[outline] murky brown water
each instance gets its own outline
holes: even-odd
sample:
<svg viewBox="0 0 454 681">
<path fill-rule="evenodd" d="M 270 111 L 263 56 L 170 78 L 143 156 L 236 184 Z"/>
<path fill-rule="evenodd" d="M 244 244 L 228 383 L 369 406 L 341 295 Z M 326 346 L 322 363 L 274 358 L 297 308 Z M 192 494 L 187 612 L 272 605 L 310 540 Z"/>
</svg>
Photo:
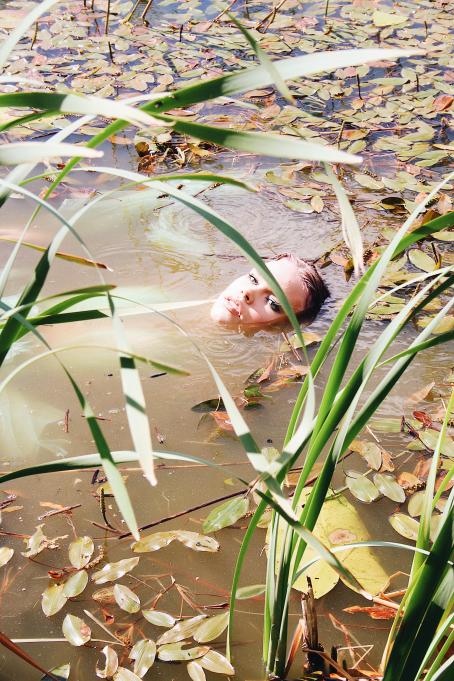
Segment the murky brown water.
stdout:
<svg viewBox="0 0 454 681">
<path fill-rule="evenodd" d="M 205 364 L 172 324 L 151 314 L 125 315 L 124 324 L 134 350 L 151 358 L 175 364 L 190 371 L 190 378 L 152 377 L 154 370 L 141 369 L 151 423 L 166 440 L 155 448 L 197 455 L 226 465 L 225 476 L 208 468 L 166 465 L 159 473 L 159 487 L 151 489 L 134 466 L 126 474 L 140 525 L 235 491 L 230 479 L 235 473 L 249 479 L 252 475 L 240 446 L 229 434 L 213 436 L 214 424 L 191 410 L 192 405 L 217 394 Z M 129 201 L 123 206 L 115 202 L 86 217 L 78 226 L 94 257 L 106 262 L 114 269 L 105 278 L 125 288 L 125 295 L 148 301 L 208 299 L 247 266 L 243 258 L 226 259 L 220 256 L 236 255 L 234 246 L 190 212 L 170 204 L 156 212 Z M 54 359 L 46 358 L 17 376 L 2 395 L 2 470 L 95 450 L 71 389 Z M 83 608 L 103 617 L 87 592 L 49 621 L 41 613 L 40 596 L 47 584 L 46 569 L 64 567 L 66 552 L 45 552 L 27 563 L 18 555 L 22 548 L 20 539 L 3 537 L 18 553 L 3 572 L 2 627 L 12 639 L 55 639 L 54 643 L 23 643 L 44 668 L 72 660 L 75 679 L 92 679 L 96 652 L 71 649 L 61 638 L 63 612 L 83 615 Z M 340 239 L 338 224 L 319 217 L 295 215 L 283 207 L 271 192 L 250 195 L 229 188 L 210 192 L 207 201 L 240 228 L 263 256 L 286 250 L 314 259 Z M 144 605 L 173 577 L 203 606 L 227 601 L 233 567 L 243 529 L 225 529 L 218 536 L 222 548 L 218 554 L 199 554 L 175 545 L 143 557 L 133 576 L 121 582 L 136 586 Z M 120 541 L 91 524 L 102 520 L 90 471 L 34 477 L 4 486 L 17 495 L 22 511 L 3 515 L 3 531 L 31 534 L 46 509 L 40 503 L 81 504 L 72 517 L 77 534 L 93 536 L 112 561 L 128 555 L 129 540 Z M 246 376 L 269 360 L 281 341 L 278 331 L 261 331 L 250 337 L 212 324 L 208 304 L 170 313 L 209 355 L 234 395 L 242 389 Z M 113 450 L 130 449 L 114 353 L 93 349 L 67 351 L 62 357 L 94 405 L 95 413 L 107 419 L 101 423 Z M 329 618 L 331 613 L 344 622 L 360 644 L 377 646 L 368 659 L 376 663 L 388 624 L 345 615 L 340 609 L 359 600 L 340 584 L 333 593 L 319 601 L 320 639 L 326 644 L 346 642 L 341 631 L 335 631 Z M 234 660 L 239 679 L 261 679 L 261 599 L 240 602 Z M 441 379 L 453 356 L 444 348 L 422 354 L 384 405 L 382 414 L 401 414 L 407 396 L 431 380 Z M 297 388 L 289 387 L 273 395 L 263 408 L 246 415 L 259 444 L 280 446 Z M 54 348 L 69 344 L 112 344 L 109 320 L 43 329 L 43 333 Z M 332 265 L 323 272 L 333 295 L 310 329 L 323 333 L 350 286 Z M 94 270 L 57 262 L 46 293 L 89 284 L 96 280 Z M 361 515 L 373 538 L 397 539 L 387 520 L 393 502 L 361 506 Z M 243 585 L 264 581 L 263 531 L 259 531 L 253 543 L 242 580 Z M 35 679 L 37 674 L 3 649 L 0 653 L 0 679 Z M 11 295 L 24 284 L 36 255 L 24 251 L 9 291 Z M 60 515 L 46 521 L 47 536 L 70 535 L 60 543 L 65 546 L 74 532 L 71 524 Z M 200 531 L 204 510 L 164 524 L 157 529 L 187 529 Z M 25 201 L 12 201 L 8 229 L 19 229 L 30 208 Z M 42 212 L 32 231 L 33 238 L 44 244 L 56 225 Z M 151 672 L 161 678 L 186 678 L 185 666 L 160 663 Z M 26 339 L 5 370 L 40 351 L 35 341 Z M 405 568 L 407 557 L 383 551 L 383 563 L 390 572 Z M 382 323 L 367 322 L 360 347 L 363 353 L 382 327 Z M 167 597 L 161 608 L 178 615 L 181 602 L 176 593 Z M 93 638 L 107 641 L 109 637 L 93 622 Z M 110 521 L 121 528 L 122 521 L 108 503 Z M 129 619 L 114 608 L 117 630 Z M 65 434 L 62 420 L 66 409 L 70 411 L 70 431 Z M 64 250 L 78 251 L 73 239 L 68 239 Z M 296 594 L 291 607 L 296 619 L 299 608 Z M 75 204 L 67 201 L 62 207 L 69 215 Z M 406 343 L 414 334 L 410 327 L 402 336 Z M 391 452 L 399 451 L 393 438 Z"/>
</svg>

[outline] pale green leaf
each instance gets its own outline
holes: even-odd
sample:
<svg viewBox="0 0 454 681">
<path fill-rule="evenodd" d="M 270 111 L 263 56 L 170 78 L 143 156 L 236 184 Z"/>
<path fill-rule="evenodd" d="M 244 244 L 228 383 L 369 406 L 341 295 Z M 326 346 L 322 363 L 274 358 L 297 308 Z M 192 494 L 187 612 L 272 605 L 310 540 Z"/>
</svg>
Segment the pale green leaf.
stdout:
<svg viewBox="0 0 454 681">
<path fill-rule="evenodd" d="M 176 621 L 174 617 L 167 613 L 161 611 L 157 611 L 152 609 L 148 609 L 146 610 L 142 610 L 142 614 L 146 620 L 153 624 L 157 626 L 168 628 L 174 626 Z"/>
<path fill-rule="evenodd" d="M 42 594 L 42 610 L 47 617 L 50 617 L 57 613 L 67 602 L 68 598 L 64 593 L 64 584 L 50 584 Z"/>
<path fill-rule="evenodd" d="M 373 481 L 378 490 L 386 497 L 398 503 L 404 503 L 406 498 L 405 493 L 401 486 L 397 482 L 394 476 L 378 473 L 373 476 Z"/>
<path fill-rule="evenodd" d="M 114 563 L 106 564 L 101 570 L 96 572 L 92 575 L 92 579 L 97 584 L 101 584 L 119 579 L 135 567 L 136 567 L 140 559 L 139 557 L 135 558 L 124 559 Z"/>
<path fill-rule="evenodd" d="M 129 613 L 134 613 L 140 611 L 140 599 L 131 589 L 124 585 L 119 584 L 115 584 L 113 591 L 114 597 L 117 604 L 121 609 Z"/>
<path fill-rule="evenodd" d="M 94 550 L 94 544 L 91 537 L 86 536 L 82 537 L 79 537 L 70 544 L 69 549 L 69 559 L 74 568 L 80 569 L 84 567 L 89 563 Z"/>
<path fill-rule="evenodd" d="M 218 652 L 213 650 L 211 650 L 201 658 L 200 657 L 199 663 L 203 668 L 216 673 L 230 675 L 234 675 L 235 671 L 233 667 L 226 657 Z"/>
<path fill-rule="evenodd" d="M 129 656 L 130 659 L 134 660 L 134 673 L 142 678 L 144 676 L 154 663 L 156 655 L 156 644 L 153 640 L 147 639 L 142 639 L 135 644 L 132 649 Z"/>
<path fill-rule="evenodd" d="M 416 541 L 418 534 L 419 524 L 420 523 L 413 518 L 403 513 L 395 513 L 389 517 L 389 521 L 392 526 L 399 534 L 408 539 Z"/>
<path fill-rule="evenodd" d="M 86 570 L 80 570 L 69 577 L 63 586 L 63 591 L 64 595 L 68 598 L 75 597 L 81 594 L 84 590 L 87 585 L 88 581 L 88 574 Z"/>
<path fill-rule="evenodd" d="M 157 644 L 160 645 L 176 643 L 185 639 L 192 635 L 197 629 L 201 621 L 205 619 L 206 615 L 198 615 L 192 618 L 178 622 L 173 628 L 161 635 L 161 637 L 157 640 Z"/>
<path fill-rule="evenodd" d="M 5 546 L 0 548 L 0 567 L 1 567 L 7 564 L 12 557 L 14 553 L 14 549 Z"/>
<path fill-rule="evenodd" d="M 96 666 L 96 675 L 100 678 L 109 678 L 114 675 L 118 668 L 118 656 L 116 652 L 113 648 L 109 646 L 105 646 L 100 652 L 106 657 L 101 667 L 99 660 Z"/>
<path fill-rule="evenodd" d="M 229 500 L 214 508 L 203 522 L 203 531 L 208 533 L 217 531 L 221 529 L 232 525 L 238 520 L 246 515 L 249 509 L 249 497 L 240 496 Z"/>
<path fill-rule="evenodd" d="M 91 629 L 83 620 L 73 615 L 67 614 L 64 619 L 62 627 L 63 634 L 70 644 L 77 647 L 83 645 L 89 641 L 91 637 Z"/>
<path fill-rule="evenodd" d="M 200 643 L 206 643 L 216 639 L 224 632 L 227 627 L 229 618 L 229 611 L 209 618 L 202 622 L 193 634 L 194 640 Z"/>
</svg>

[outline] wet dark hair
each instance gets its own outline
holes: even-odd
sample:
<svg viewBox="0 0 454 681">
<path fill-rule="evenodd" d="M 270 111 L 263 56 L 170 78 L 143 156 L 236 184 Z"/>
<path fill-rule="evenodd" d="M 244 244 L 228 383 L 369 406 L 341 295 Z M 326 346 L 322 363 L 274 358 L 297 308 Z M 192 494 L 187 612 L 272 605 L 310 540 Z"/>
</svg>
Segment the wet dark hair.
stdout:
<svg viewBox="0 0 454 681">
<path fill-rule="evenodd" d="M 301 281 L 308 299 L 308 301 L 305 308 L 297 313 L 298 319 L 304 319 L 308 317 L 315 316 L 318 312 L 326 299 L 330 294 L 329 290 L 322 278 L 316 267 L 313 263 L 304 260 L 290 253 L 283 253 L 269 260 L 279 260 L 287 258 L 296 264 Z"/>
</svg>

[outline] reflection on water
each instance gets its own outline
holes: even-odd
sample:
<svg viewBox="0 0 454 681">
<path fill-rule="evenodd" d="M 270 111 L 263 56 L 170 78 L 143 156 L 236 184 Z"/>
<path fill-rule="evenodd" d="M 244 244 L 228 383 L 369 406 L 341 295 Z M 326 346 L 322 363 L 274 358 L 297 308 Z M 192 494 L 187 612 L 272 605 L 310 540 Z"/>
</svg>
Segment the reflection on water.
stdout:
<svg viewBox="0 0 454 681">
<path fill-rule="evenodd" d="M 152 429 L 165 441 L 155 448 L 192 454 L 226 465 L 225 475 L 203 468 L 165 466 L 159 472 L 159 487 L 151 489 L 134 466 L 129 467 L 127 484 L 133 496 L 139 524 L 147 523 L 231 492 L 235 474 L 247 479 L 252 475 L 239 443 L 228 433 L 220 433 L 213 422 L 190 410 L 193 405 L 218 394 L 205 364 L 189 340 L 166 318 L 147 313 L 123 316 L 125 329 L 135 352 L 187 369 L 189 377 L 156 376 L 154 368 L 140 368 Z M 114 200 L 86 215 L 77 226 L 96 258 L 104 261 L 114 270 L 103 275 L 120 286 L 120 293 L 148 305 L 164 301 L 212 300 L 228 281 L 248 270 L 248 263 L 228 240 L 194 213 L 173 204 L 157 209 L 164 199 L 137 191 L 127 202 Z M 74 394 L 54 358 L 48 357 L 20 372 L 2 396 L 1 440 L 3 445 L 0 464 L 3 469 L 94 451 L 94 446 Z M 96 653 L 90 649 L 81 653 L 60 642 L 63 611 L 47 621 L 41 612 L 39 596 L 47 585 L 46 570 L 65 567 L 66 551 L 45 552 L 32 563 L 21 559 L 22 539 L 8 537 L 7 545 L 16 547 L 16 556 L 7 567 L 2 598 L 2 627 L 12 637 L 54 639 L 54 644 L 29 644 L 29 650 L 45 668 L 72 660 L 76 679 L 92 679 Z M 244 233 L 261 255 L 271 256 L 285 250 L 306 258 L 317 258 L 340 239 L 337 223 L 327 225 L 322 217 L 291 214 L 270 192 L 250 194 L 229 188 L 206 192 L 205 201 Z M 139 595 L 145 604 L 174 576 L 204 607 L 227 601 L 233 565 L 243 533 L 242 529 L 226 529 L 218 535 L 222 550 L 216 555 L 195 554 L 177 545 L 143 557 L 135 576 L 121 582 L 138 588 Z M 17 494 L 18 511 L 3 514 L 3 531 L 31 534 L 49 503 L 80 506 L 72 512 L 76 534 L 94 536 L 111 561 L 128 555 L 129 542 L 113 539 L 91 523 L 102 521 L 89 471 L 43 476 L 9 484 L 6 491 Z M 208 304 L 166 313 L 186 330 L 211 359 L 234 395 L 240 393 L 248 376 L 259 367 L 267 365 L 283 340 L 278 329 L 263 329 L 250 336 L 212 323 Z M 118 362 L 114 352 L 94 349 L 71 350 L 61 355 L 90 400 L 113 450 L 131 448 L 119 384 Z M 240 680 L 261 678 L 260 650 L 262 598 L 242 602 L 235 637 L 235 662 Z M 298 385 L 292 385 L 270 396 L 261 409 L 246 412 L 246 418 L 260 446 L 281 445 Z M 402 414 L 406 397 L 424 384 L 442 377 L 453 356 L 445 348 L 428 351 L 417 360 L 382 408 L 382 414 Z M 69 344 L 113 345 L 109 319 L 73 324 L 70 330 L 62 326 L 45 327 L 42 332 L 54 348 Z M 332 627 L 330 612 L 345 621 L 341 609 L 359 601 L 342 585 L 335 592 L 320 602 L 320 637 L 326 644 L 343 642 L 343 636 Z M 350 288 L 338 267 L 322 270 L 332 295 L 310 328 L 322 336 Z M 88 285 L 97 280 L 93 270 L 57 262 L 45 293 Z M 393 504 L 383 500 L 379 505 L 361 506 L 361 515 L 371 534 L 387 540 L 396 538 L 386 519 Z M 377 643 L 376 662 L 387 627 L 358 616 L 347 623 L 361 643 Z M 260 583 L 264 579 L 263 532 L 255 538 L 243 577 L 243 585 Z M 3 651 L 0 655 L 0 679 L 7 681 L 19 672 L 25 681 L 37 678 L 29 669 Z M 72 523 L 59 514 L 45 521 L 47 536 L 66 536 L 59 544 L 65 548 L 73 536 Z M 159 527 L 200 531 L 205 511 L 199 511 Z M 102 611 L 87 591 L 64 610 L 82 616 L 85 608 L 102 618 Z M 383 322 L 367 322 L 361 338 L 359 356 L 364 353 L 384 326 Z M 184 665 L 157 665 L 152 674 L 162 678 L 187 679 Z M 29 340 L 8 367 L 18 364 L 40 350 L 37 341 Z M 404 566 L 401 556 L 383 554 L 383 562 L 390 573 Z M 178 616 L 182 601 L 173 591 L 162 608 Z M 110 521 L 120 528 L 123 522 L 109 501 L 107 510 Z M 27 252 L 20 267 L 22 286 L 27 268 L 36 256 Z M 117 631 L 130 620 L 113 606 Z M 399 348 L 415 336 L 411 326 L 404 332 Z M 93 637 L 105 640 L 107 634 L 93 623 Z M 327 377 L 324 370 L 316 379 L 316 388 L 321 390 Z M 63 206 L 69 215 L 81 205 L 67 201 Z M 53 223 L 41 216 L 41 225 L 48 234 Z M 298 596 L 294 596 L 290 610 L 298 617 Z M 67 239 L 66 251 L 77 251 L 74 239 Z M 390 450 L 399 451 L 404 443 L 392 440 Z M 150 624 L 145 635 L 157 636 Z M 65 411 L 70 416 L 65 428 Z"/>
</svg>

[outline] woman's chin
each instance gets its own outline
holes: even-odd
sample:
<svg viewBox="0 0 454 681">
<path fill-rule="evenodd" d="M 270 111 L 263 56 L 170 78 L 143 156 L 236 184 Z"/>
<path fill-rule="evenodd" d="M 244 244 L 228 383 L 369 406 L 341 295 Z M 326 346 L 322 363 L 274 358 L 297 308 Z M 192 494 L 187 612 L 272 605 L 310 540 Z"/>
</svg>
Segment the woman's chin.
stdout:
<svg viewBox="0 0 454 681">
<path fill-rule="evenodd" d="M 238 323 L 239 319 L 235 316 L 220 302 L 216 301 L 213 305 L 211 309 L 210 314 L 212 320 L 218 323 L 230 323 L 234 322 Z"/>
</svg>

